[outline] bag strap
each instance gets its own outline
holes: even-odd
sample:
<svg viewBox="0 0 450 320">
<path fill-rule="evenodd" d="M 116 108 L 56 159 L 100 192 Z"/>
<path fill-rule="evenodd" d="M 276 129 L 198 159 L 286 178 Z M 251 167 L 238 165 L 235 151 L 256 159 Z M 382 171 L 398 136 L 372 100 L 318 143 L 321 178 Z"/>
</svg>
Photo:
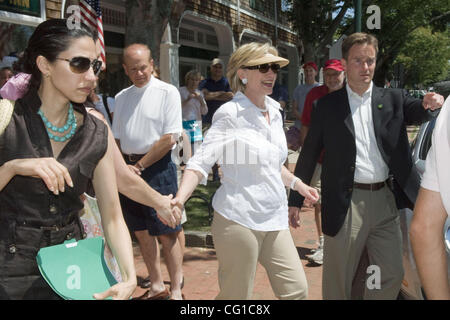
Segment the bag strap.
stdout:
<svg viewBox="0 0 450 320">
<path fill-rule="evenodd" d="M 111 113 L 109 109 L 107 101 L 107 97 L 106 94 L 103 94 L 102 97 L 103 103 L 107 113 L 110 123 L 112 124 L 112 118 Z"/>
<path fill-rule="evenodd" d="M 2 135 L 3 134 L 11 119 L 13 113 L 15 101 L 6 99 L 1 99 L 0 102 L 0 135 Z"/>
</svg>

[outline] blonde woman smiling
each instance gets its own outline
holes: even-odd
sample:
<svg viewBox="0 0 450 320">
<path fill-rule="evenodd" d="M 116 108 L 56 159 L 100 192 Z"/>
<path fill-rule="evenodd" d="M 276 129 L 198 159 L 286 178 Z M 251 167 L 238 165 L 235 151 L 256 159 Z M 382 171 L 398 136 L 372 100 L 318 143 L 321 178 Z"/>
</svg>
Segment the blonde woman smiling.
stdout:
<svg viewBox="0 0 450 320">
<path fill-rule="evenodd" d="M 287 199 L 285 189 L 285 185 L 303 194 L 310 203 L 317 201 L 318 195 L 316 190 L 306 185 L 287 170 L 283 165 L 287 156 L 287 148 L 278 102 L 268 97 L 272 92 L 279 69 L 287 65 L 290 61 L 278 56 L 277 50 L 268 44 L 250 43 L 242 46 L 233 53 L 229 61 L 227 75 L 232 89 L 235 94 L 233 99 L 220 107 L 214 115 L 211 127 L 206 135 L 203 143 L 188 163 L 175 202 L 182 206 L 200 181 L 205 184 L 209 172 L 214 163 L 218 162 L 223 171 L 222 184 L 214 196 L 213 205 L 215 212 L 212 230 L 219 266 L 219 280 L 220 292 L 216 299 L 251 299 L 256 268 L 259 261 L 266 270 L 276 296 L 282 299 L 305 299 L 307 295 L 307 283 L 300 259 L 289 230 Z"/>
</svg>

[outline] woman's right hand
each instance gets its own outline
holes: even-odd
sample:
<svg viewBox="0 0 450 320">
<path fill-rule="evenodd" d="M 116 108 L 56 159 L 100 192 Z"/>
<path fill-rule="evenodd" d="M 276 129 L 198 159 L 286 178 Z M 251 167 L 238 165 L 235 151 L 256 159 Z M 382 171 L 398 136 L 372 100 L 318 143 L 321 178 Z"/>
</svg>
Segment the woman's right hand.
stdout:
<svg viewBox="0 0 450 320">
<path fill-rule="evenodd" d="M 295 190 L 299 193 L 305 198 L 304 201 L 304 205 L 308 207 L 310 207 L 314 204 L 319 200 L 319 196 L 318 191 L 314 188 L 307 185 L 300 180 L 299 179 L 295 185 Z"/>
<path fill-rule="evenodd" d="M 56 195 L 65 191 L 65 183 L 71 187 L 73 187 L 73 183 L 71 177 L 67 168 L 57 161 L 55 158 L 50 157 L 48 158 L 40 158 L 18 159 L 11 160 L 9 163 L 15 175 L 29 176 L 42 179 L 49 190 L 53 192 Z"/>
</svg>

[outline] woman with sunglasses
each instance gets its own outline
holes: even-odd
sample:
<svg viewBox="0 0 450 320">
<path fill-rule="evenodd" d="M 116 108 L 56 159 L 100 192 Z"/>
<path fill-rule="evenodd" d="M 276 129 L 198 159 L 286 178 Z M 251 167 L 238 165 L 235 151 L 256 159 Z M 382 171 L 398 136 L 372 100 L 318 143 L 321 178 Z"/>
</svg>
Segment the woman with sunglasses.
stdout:
<svg viewBox="0 0 450 320">
<path fill-rule="evenodd" d="M 220 292 L 216 299 L 251 299 L 253 284 L 258 261 L 262 264 L 267 271 L 275 295 L 281 299 L 305 299 L 307 295 L 307 283 L 300 259 L 289 230 L 288 211 L 285 186 L 295 190 L 305 196 L 310 203 L 317 201 L 318 195 L 316 190 L 306 185 L 287 170 L 283 165 L 287 156 L 287 147 L 278 103 L 269 97 L 277 77 L 278 70 L 290 62 L 279 56 L 277 50 L 268 44 L 250 43 L 242 46 L 233 53 L 229 61 L 227 75 L 232 89 L 235 94 L 233 99 L 220 107 L 214 115 L 211 127 L 198 151 L 188 162 L 177 196 L 173 201 L 182 207 L 199 182 L 205 183 L 212 165 L 216 162 L 220 164 L 223 174 L 221 187 L 216 191 L 213 201 L 215 212 L 211 230 L 219 263 L 219 280 Z"/>
<path fill-rule="evenodd" d="M 136 286 L 136 277 L 130 236 L 122 216 L 115 179 L 111 145 L 108 145 L 108 131 L 104 123 L 86 112 L 84 103 L 94 85 L 102 63 L 96 59 L 95 36 L 85 27 L 68 29 L 66 20 L 54 19 L 41 23 L 34 32 L 22 57 L 16 66 L 16 71 L 32 74 L 28 89 L 24 97 L 15 101 L 14 113 L 0 140 L 0 299 L 59 299 L 40 274 L 35 260 L 39 248 L 60 244 L 69 239 L 82 239 L 82 232 L 78 214 L 83 207 L 80 197 L 87 189 L 88 183 L 92 179 L 100 210 L 106 239 L 119 264 L 123 281 L 102 293 L 95 293 L 94 298 L 103 299 L 110 296 L 114 299 L 129 299 Z"/>
</svg>

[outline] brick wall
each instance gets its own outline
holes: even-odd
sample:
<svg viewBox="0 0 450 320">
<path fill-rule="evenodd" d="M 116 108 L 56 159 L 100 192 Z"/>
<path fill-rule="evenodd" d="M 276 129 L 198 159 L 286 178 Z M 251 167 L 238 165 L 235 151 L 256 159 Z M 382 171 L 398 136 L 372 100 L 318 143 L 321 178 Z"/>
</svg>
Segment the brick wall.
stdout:
<svg viewBox="0 0 450 320">
<path fill-rule="evenodd" d="M 228 23 L 232 28 L 234 34 L 234 38 L 237 43 L 240 33 L 245 29 L 249 29 L 262 34 L 267 35 L 275 43 L 275 27 L 272 25 L 240 12 L 240 17 L 239 26 L 238 23 L 238 15 L 237 11 L 229 7 L 214 1 L 208 0 L 185 0 L 185 10 L 189 10 L 214 19 Z M 262 7 L 266 8 L 264 13 L 250 7 L 250 0 L 241 0 L 241 8 L 266 17 L 270 19 L 274 19 L 273 10 L 273 1 L 264 1 Z M 297 43 L 297 37 L 295 34 L 278 28 L 278 40 L 295 44 Z M 280 9 L 278 14 L 281 15 Z"/>
<path fill-rule="evenodd" d="M 47 19 L 60 18 L 61 16 L 61 14 L 62 0 L 46 0 L 46 15 Z"/>
</svg>

